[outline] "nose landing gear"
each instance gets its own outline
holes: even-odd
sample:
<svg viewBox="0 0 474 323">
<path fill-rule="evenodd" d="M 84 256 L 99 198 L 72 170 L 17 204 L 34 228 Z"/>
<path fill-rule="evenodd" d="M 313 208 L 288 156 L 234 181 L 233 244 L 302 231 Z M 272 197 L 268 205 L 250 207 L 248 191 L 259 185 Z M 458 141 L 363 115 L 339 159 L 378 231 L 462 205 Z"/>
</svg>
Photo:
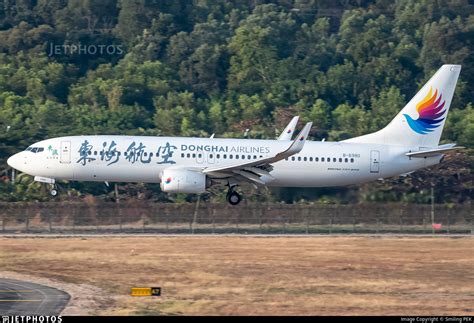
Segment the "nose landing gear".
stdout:
<svg viewBox="0 0 474 323">
<path fill-rule="evenodd" d="M 50 191 L 50 195 L 53 197 L 57 197 L 58 195 L 59 194 L 57 185 L 53 184 L 52 183 Z"/>
<path fill-rule="evenodd" d="M 230 203 L 232 205 L 236 205 L 240 203 L 242 199 L 242 196 L 234 190 L 234 188 L 233 186 L 229 188 L 226 198 L 229 204 Z"/>
</svg>

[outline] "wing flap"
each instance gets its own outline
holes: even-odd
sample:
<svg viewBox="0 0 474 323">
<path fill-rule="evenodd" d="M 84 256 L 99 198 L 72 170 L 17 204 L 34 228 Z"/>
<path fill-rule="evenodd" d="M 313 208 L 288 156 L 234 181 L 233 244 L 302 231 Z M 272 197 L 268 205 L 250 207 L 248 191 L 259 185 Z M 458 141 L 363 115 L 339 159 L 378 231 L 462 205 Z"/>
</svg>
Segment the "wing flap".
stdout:
<svg viewBox="0 0 474 323">
<path fill-rule="evenodd" d="M 246 179 L 261 185 L 265 185 L 266 184 L 262 179 L 261 181 L 260 177 L 250 172 L 241 170 L 233 170 L 232 172 L 236 174 L 240 175 Z"/>
</svg>

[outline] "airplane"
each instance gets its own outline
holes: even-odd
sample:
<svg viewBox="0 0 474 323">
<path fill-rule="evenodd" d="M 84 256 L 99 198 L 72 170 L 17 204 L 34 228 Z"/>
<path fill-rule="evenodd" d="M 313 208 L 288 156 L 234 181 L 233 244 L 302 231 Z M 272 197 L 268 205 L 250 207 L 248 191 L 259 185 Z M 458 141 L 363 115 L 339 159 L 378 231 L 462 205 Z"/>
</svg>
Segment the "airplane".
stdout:
<svg viewBox="0 0 474 323">
<path fill-rule="evenodd" d="M 445 153 L 452 150 L 464 148 L 452 144 L 438 145 L 461 69 L 461 65 L 443 65 L 395 117 L 386 127 L 376 132 L 337 142 L 307 140 L 312 124 L 308 122 L 293 140 L 292 137 L 299 119 L 295 116 L 277 140 L 237 139 L 211 138 L 98 135 L 70 136 L 43 140 L 10 157 L 7 162 L 11 167 L 34 177 L 35 181 L 50 184 L 52 197 L 58 194 L 56 180 L 119 182 L 136 182 L 159 183 L 162 191 L 170 193 L 204 193 L 211 186 L 219 184 L 228 186 L 227 201 L 232 205 L 238 205 L 242 198 L 235 188 L 247 182 L 257 187 L 324 187 L 356 184 L 405 174 L 440 163 Z"/>
</svg>

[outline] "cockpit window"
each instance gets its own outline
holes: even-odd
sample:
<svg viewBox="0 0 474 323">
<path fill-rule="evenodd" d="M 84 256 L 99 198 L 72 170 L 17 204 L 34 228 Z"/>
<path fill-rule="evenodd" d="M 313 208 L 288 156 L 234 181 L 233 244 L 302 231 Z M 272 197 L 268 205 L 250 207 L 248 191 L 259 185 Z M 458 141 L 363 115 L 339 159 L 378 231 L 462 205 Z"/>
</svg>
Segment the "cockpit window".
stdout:
<svg viewBox="0 0 474 323">
<path fill-rule="evenodd" d="M 44 147 L 29 147 L 24 151 L 31 151 L 33 153 L 37 153 L 42 152 L 44 151 Z"/>
</svg>

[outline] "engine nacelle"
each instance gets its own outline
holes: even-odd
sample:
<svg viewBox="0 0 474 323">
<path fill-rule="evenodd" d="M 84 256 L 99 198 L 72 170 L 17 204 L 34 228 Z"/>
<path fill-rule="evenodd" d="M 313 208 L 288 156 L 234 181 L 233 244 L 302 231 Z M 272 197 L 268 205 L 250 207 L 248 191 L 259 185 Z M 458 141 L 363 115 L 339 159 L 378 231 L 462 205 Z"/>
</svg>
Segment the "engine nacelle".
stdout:
<svg viewBox="0 0 474 323">
<path fill-rule="evenodd" d="M 174 193 L 202 193 L 206 191 L 206 188 L 210 186 L 210 181 L 205 174 L 196 171 L 181 169 L 165 169 L 162 174 L 160 186 L 163 192 L 167 192 Z"/>
</svg>

